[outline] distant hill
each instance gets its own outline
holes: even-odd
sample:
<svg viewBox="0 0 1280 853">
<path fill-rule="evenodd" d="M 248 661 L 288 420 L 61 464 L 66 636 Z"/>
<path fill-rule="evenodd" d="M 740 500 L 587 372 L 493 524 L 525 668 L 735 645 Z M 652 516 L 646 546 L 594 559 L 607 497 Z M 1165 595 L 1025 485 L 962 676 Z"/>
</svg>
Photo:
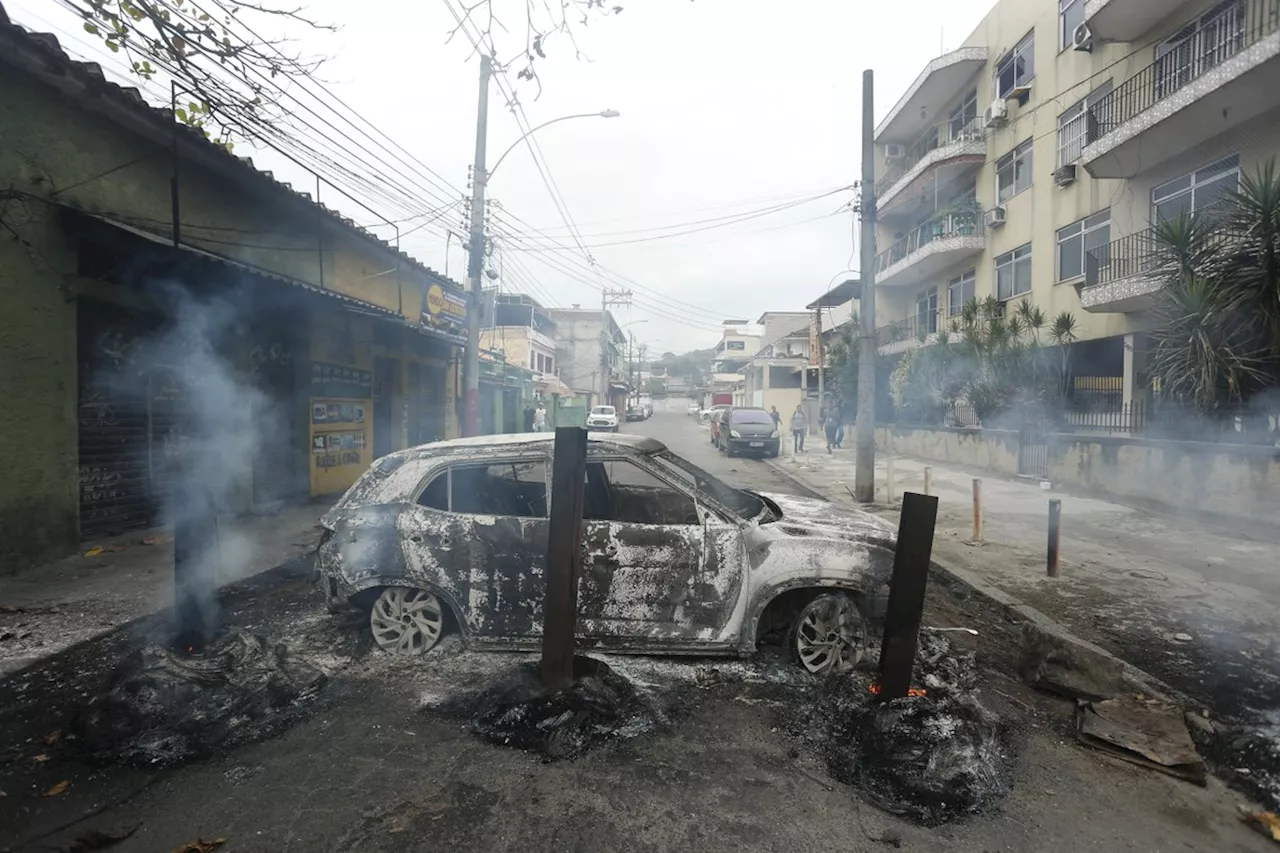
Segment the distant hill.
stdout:
<svg viewBox="0 0 1280 853">
<path fill-rule="evenodd" d="M 664 353 L 662 357 L 653 362 L 653 367 L 664 368 L 670 377 L 685 379 L 694 384 L 702 384 L 707 380 L 711 361 L 715 353 L 714 348 L 686 352 L 682 354 Z"/>
</svg>

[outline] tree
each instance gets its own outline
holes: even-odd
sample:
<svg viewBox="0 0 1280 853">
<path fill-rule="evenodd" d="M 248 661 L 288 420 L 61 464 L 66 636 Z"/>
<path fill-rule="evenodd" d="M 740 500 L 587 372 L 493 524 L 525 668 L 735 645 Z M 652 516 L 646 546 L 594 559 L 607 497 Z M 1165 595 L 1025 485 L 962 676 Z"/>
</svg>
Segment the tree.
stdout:
<svg viewBox="0 0 1280 853">
<path fill-rule="evenodd" d="M 1150 269 L 1161 285 L 1153 312 L 1158 325 L 1151 334 L 1150 376 L 1162 401 L 1184 404 L 1203 417 L 1219 418 L 1262 392 L 1280 386 L 1280 179 L 1273 159 L 1251 174 L 1242 177 L 1239 187 L 1216 206 L 1160 223 L 1152 231 Z"/>
<path fill-rule="evenodd" d="M 853 419 L 851 412 L 856 408 L 858 389 L 859 352 L 860 348 L 858 335 L 859 317 L 855 311 L 849 321 L 839 327 L 836 335 L 827 349 L 827 378 L 833 395 L 841 400 L 843 417 L 849 422 Z"/>
<path fill-rule="evenodd" d="M 125 54 L 133 73 L 146 81 L 165 74 L 177 85 L 176 119 L 230 147 L 232 136 L 248 137 L 256 123 L 272 119 L 274 107 L 290 80 L 312 76 L 324 60 L 285 52 L 290 40 L 258 35 L 265 24 L 300 23 L 311 29 L 332 31 L 336 28 L 309 19 L 300 8 L 277 5 L 273 0 L 59 0 L 83 19 L 83 30 L 99 38 L 110 52 Z"/>
</svg>

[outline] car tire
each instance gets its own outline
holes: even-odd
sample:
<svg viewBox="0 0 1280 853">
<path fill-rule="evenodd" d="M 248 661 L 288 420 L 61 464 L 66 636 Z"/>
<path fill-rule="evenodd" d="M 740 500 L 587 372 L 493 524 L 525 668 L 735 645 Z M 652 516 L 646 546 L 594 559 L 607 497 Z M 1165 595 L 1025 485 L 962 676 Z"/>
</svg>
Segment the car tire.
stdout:
<svg viewBox="0 0 1280 853">
<path fill-rule="evenodd" d="M 787 650 L 797 664 L 812 674 L 825 675 L 845 672 L 856 666 L 863 656 L 868 632 L 866 622 L 853 597 L 845 593 L 825 593 L 815 597 L 798 613 L 787 635 Z"/>
<path fill-rule="evenodd" d="M 391 654 L 413 656 L 422 654 L 434 647 L 445 631 L 445 608 L 438 596 L 427 590 L 413 587 L 391 586 L 382 589 L 372 602 L 369 617 L 370 628 L 375 644 L 384 651 Z"/>
</svg>

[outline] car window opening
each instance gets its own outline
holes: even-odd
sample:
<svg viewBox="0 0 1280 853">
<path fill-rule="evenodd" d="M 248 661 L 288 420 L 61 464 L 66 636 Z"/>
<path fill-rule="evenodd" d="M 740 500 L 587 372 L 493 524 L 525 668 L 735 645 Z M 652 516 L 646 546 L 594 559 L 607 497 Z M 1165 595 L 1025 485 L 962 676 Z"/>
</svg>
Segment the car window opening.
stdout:
<svg viewBox="0 0 1280 853">
<path fill-rule="evenodd" d="M 633 463 L 625 460 L 588 462 L 584 515 L 584 519 L 648 525 L 701 525 L 701 520 L 696 503 L 690 496 L 679 491 Z"/>
<path fill-rule="evenodd" d="M 663 469 L 691 483 L 691 487 L 699 494 L 704 495 L 720 504 L 745 519 L 766 523 L 777 520 L 777 516 L 768 503 L 755 495 L 729 486 L 688 461 L 667 451 L 663 451 L 650 457 Z"/>
<path fill-rule="evenodd" d="M 467 514 L 542 518 L 547 517 L 546 463 L 530 462 L 454 466 L 447 471 L 438 473 L 423 491 L 417 502 L 421 505 L 432 509 Z"/>
</svg>

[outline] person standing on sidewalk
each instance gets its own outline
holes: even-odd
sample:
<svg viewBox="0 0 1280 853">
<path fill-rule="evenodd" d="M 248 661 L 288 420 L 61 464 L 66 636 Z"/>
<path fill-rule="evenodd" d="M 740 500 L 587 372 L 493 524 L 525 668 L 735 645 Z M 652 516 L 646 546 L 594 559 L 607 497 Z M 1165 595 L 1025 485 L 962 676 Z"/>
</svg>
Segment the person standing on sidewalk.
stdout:
<svg viewBox="0 0 1280 853">
<path fill-rule="evenodd" d="M 782 418 L 780 414 L 777 410 L 776 406 L 771 406 L 770 416 L 777 430 L 781 431 L 782 425 Z"/>
<path fill-rule="evenodd" d="M 805 436 L 808 430 L 808 420 L 802 404 L 798 404 L 792 416 L 791 427 L 793 438 L 794 452 L 799 453 L 804 451 L 804 446 Z"/>
<path fill-rule="evenodd" d="M 830 407 L 826 409 L 822 418 L 822 425 L 825 433 L 827 449 L 829 454 L 833 452 L 833 448 L 836 446 L 839 417 L 834 408 Z"/>
<path fill-rule="evenodd" d="M 533 415 L 533 428 L 535 432 L 544 432 L 546 428 L 546 409 L 540 401 Z"/>
</svg>

